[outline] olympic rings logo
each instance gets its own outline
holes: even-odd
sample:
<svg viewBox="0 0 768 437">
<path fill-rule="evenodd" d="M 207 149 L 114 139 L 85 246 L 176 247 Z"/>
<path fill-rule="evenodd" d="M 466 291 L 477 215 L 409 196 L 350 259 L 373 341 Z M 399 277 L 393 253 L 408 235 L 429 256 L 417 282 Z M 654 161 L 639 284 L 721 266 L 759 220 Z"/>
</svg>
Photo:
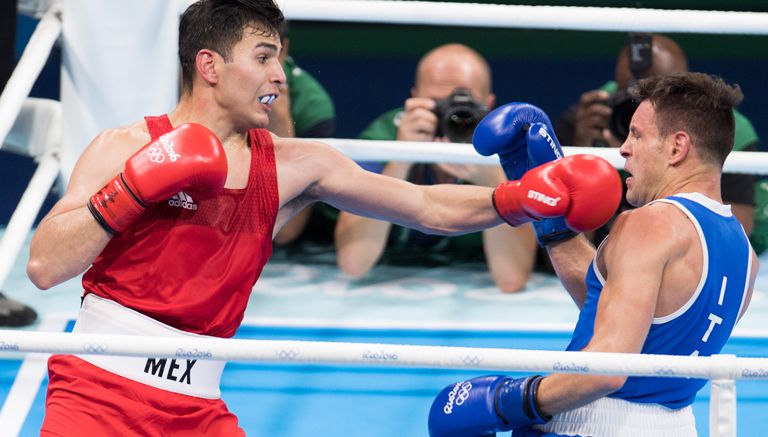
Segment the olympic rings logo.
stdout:
<svg viewBox="0 0 768 437">
<path fill-rule="evenodd" d="M 279 350 L 277 354 L 280 359 L 285 360 L 291 360 L 295 359 L 298 354 L 295 350 L 290 349 L 288 350 Z"/>
<path fill-rule="evenodd" d="M 468 381 L 464 381 L 460 386 L 457 394 L 455 400 L 455 404 L 458 406 L 462 405 L 469 397 L 470 391 L 472 388 L 472 384 Z"/>
<path fill-rule="evenodd" d="M 465 356 L 463 359 L 464 364 L 468 366 L 477 366 L 480 364 L 481 360 L 478 356 Z"/>
<path fill-rule="evenodd" d="M 149 157 L 150 162 L 157 163 L 157 164 L 161 163 L 165 161 L 165 155 L 162 148 L 156 143 L 147 148 L 147 153 Z"/>
<path fill-rule="evenodd" d="M 86 343 L 83 347 L 84 352 L 94 354 L 103 354 L 106 352 L 107 348 L 105 345 L 101 344 L 96 344 Z"/>
<path fill-rule="evenodd" d="M 452 389 L 448 394 L 448 399 L 443 409 L 445 414 L 452 414 L 454 405 L 459 406 L 463 405 L 468 400 L 472 386 L 471 381 L 463 381 L 459 383 L 456 383 Z"/>
</svg>

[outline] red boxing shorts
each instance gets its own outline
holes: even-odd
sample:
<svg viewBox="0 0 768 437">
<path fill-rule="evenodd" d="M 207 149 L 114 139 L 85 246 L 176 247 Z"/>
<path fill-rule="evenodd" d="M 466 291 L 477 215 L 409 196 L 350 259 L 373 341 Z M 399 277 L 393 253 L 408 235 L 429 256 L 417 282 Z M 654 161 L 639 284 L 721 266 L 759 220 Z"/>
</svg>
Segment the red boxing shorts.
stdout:
<svg viewBox="0 0 768 437">
<path fill-rule="evenodd" d="M 221 361 L 202 360 L 181 351 L 177 359 L 165 359 L 96 355 L 54 355 L 48 360 L 49 383 L 46 401 L 46 414 L 41 432 L 42 436 L 100 436 L 104 435 L 127 436 L 157 436 L 162 435 L 185 436 L 245 436 L 236 419 L 220 398 L 219 382 L 225 363 Z M 84 299 L 73 332 L 126 335 L 205 337 L 180 331 L 120 305 L 113 301 L 90 294 Z"/>
<path fill-rule="evenodd" d="M 206 399 L 163 390 L 116 375 L 73 356 L 65 355 L 54 355 L 49 360 L 49 383 L 46 401 L 46 412 L 40 436 L 159 436 L 163 435 L 184 436 L 245 436 L 244 431 L 239 427 L 237 417 L 229 411 L 222 399 Z"/>
</svg>

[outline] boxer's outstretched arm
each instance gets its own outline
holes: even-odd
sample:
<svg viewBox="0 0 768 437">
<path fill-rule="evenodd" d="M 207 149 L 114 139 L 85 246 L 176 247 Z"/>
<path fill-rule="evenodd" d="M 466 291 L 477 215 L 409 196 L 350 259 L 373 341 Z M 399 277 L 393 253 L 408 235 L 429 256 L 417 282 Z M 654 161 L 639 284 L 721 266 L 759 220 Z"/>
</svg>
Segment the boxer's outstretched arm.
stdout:
<svg viewBox="0 0 768 437">
<path fill-rule="evenodd" d="M 36 286 L 42 289 L 46 289 L 65 281 L 83 272 L 92 262 L 108 243 L 111 237 L 94 218 L 86 206 L 91 196 L 119 172 L 127 158 L 142 144 L 149 140 L 149 135 L 135 126 L 106 130 L 94 139 L 77 162 L 65 193 L 40 223 L 33 237 L 30 248 L 30 257 L 27 267 L 28 276 Z"/>
<path fill-rule="evenodd" d="M 293 169 L 297 177 L 307 178 L 304 194 L 315 200 L 323 201 L 343 210 L 365 217 L 383 220 L 419 230 L 426 233 L 452 235 L 478 231 L 503 223 L 492 206 L 492 188 L 467 185 L 440 185 L 422 186 L 366 171 L 344 155 L 325 144 L 305 142 L 297 146 L 305 148 L 300 169 Z"/>
<path fill-rule="evenodd" d="M 334 234 L 334 241 L 338 267 L 346 274 L 354 278 L 360 278 L 369 272 L 381 257 L 385 250 L 391 229 L 391 223 L 389 222 L 372 219 L 345 212 L 341 212 L 338 217 Z M 405 181 L 413 164 L 401 162 L 389 162 L 380 174 Z"/>
</svg>

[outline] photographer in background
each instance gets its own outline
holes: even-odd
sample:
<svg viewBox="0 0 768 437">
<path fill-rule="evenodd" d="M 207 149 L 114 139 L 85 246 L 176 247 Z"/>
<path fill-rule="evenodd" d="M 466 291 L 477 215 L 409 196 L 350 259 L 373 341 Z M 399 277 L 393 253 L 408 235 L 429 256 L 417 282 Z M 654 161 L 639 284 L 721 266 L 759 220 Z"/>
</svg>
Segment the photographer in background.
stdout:
<svg viewBox="0 0 768 437">
<path fill-rule="evenodd" d="M 533 266 L 536 249 L 536 242 L 531 225 L 514 228 L 504 225 L 473 234 L 456 237 L 428 235 L 381 221 L 373 220 L 342 212 L 336 224 L 335 239 L 338 265 L 342 271 L 355 278 L 363 277 L 379 261 L 390 264 L 439 266 L 464 261 L 486 261 L 497 287 L 505 292 L 518 292 L 525 286 Z M 405 101 L 404 108 L 393 109 L 378 117 L 361 135 L 362 139 L 383 140 L 455 142 L 470 143 L 475 126 L 495 103 L 495 97 L 492 93 L 490 68 L 482 56 L 468 47 L 458 44 L 447 44 L 431 50 L 419 62 L 410 98 Z M 464 183 L 493 187 L 504 181 L 505 177 L 500 167 L 495 166 L 390 162 L 378 168 L 364 165 L 370 170 L 419 184 Z"/>
<path fill-rule="evenodd" d="M 628 89 L 639 79 L 671 73 L 688 71 L 687 58 L 679 45 L 668 37 L 656 34 L 633 33 L 618 55 L 615 73 L 615 81 L 609 81 L 598 89 L 583 93 L 578 103 L 573 105 L 564 113 L 556 127 L 557 135 L 563 145 L 587 147 L 619 147 L 628 134 L 629 122 L 638 104 L 629 97 Z M 768 244 L 768 229 L 752 229 L 755 222 L 766 222 L 761 216 L 764 207 L 755 208 L 755 179 L 753 175 L 723 173 L 721 186 L 724 203 L 731 205 L 733 212 L 751 238 L 758 254 L 766 245 L 757 243 L 757 238 Z M 734 151 L 757 151 L 759 140 L 751 122 L 743 115 L 734 109 L 735 124 L 735 138 Z M 605 236 L 612 222 L 595 233 L 595 243 L 599 243 Z M 628 209 L 629 205 L 623 202 L 619 210 Z"/>
</svg>

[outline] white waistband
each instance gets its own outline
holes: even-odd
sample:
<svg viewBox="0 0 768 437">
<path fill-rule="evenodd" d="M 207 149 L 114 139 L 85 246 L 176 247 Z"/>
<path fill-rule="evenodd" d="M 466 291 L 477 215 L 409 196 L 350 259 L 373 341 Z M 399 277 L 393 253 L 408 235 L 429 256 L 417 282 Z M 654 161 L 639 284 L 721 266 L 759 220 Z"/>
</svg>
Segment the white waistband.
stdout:
<svg viewBox="0 0 768 437">
<path fill-rule="evenodd" d="M 78 357 L 110 372 L 160 389 L 197 397 L 212 399 L 220 399 L 220 379 L 226 362 L 222 361 L 189 359 L 184 357 L 177 358 L 149 358 L 94 355 L 77 355 Z M 90 293 L 84 299 L 72 332 L 123 335 L 146 335 L 170 337 L 177 336 L 207 337 L 176 329 L 112 301 Z"/>
<path fill-rule="evenodd" d="M 620 399 L 604 397 L 579 408 L 556 415 L 547 424 L 534 426 L 537 430 L 565 435 L 575 435 L 599 437 L 645 437 L 649 436 L 660 437 L 695 437 L 697 433 L 695 426 L 695 420 L 690 406 L 675 410 L 670 409 L 658 404 L 641 404 Z"/>
</svg>

